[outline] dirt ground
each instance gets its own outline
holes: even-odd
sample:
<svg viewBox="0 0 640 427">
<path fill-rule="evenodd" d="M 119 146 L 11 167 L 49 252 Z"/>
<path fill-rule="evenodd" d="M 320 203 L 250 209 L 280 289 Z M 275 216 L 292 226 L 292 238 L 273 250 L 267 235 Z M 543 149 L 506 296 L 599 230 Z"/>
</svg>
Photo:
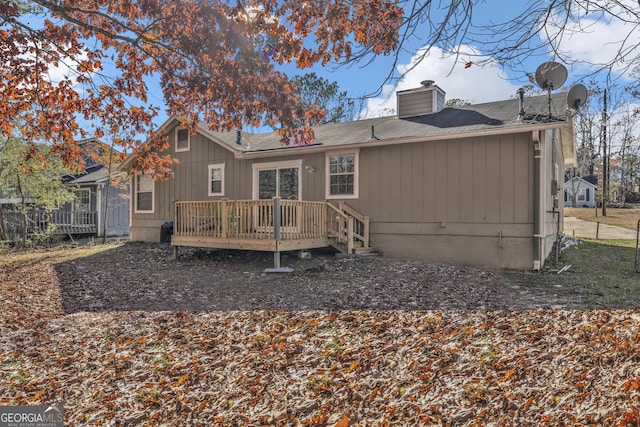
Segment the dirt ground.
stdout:
<svg viewBox="0 0 640 427">
<path fill-rule="evenodd" d="M 281 274 L 265 273 L 265 269 L 273 266 L 273 253 L 181 248 L 179 258 L 174 261 L 172 248 L 167 245 L 134 243 L 119 243 L 96 255 L 54 264 L 60 278 L 63 309 L 67 314 L 80 311 L 133 310 L 185 311 L 220 310 L 406 310 L 588 308 L 591 301 L 585 299 L 579 280 L 572 282 L 568 273 L 558 285 L 556 272 L 537 273 L 522 271 L 493 271 L 472 267 L 432 264 L 416 261 L 403 261 L 380 257 L 339 258 L 331 251 L 313 251 L 310 259 L 299 259 L 294 252 L 283 254 L 281 264 L 294 269 L 292 273 Z"/>
</svg>

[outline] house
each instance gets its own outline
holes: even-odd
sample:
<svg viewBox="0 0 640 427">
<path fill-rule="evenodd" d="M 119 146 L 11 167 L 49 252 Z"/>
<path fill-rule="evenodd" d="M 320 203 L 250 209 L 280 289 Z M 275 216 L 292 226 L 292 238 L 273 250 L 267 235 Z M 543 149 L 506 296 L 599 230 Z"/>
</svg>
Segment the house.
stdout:
<svg viewBox="0 0 640 427">
<path fill-rule="evenodd" d="M 90 234 L 101 237 L 106 230 L 106 236 L 127 236 L 129 231 L 129 182 L 121 171 L 115 167 L 119 161 L 119 153 L 114 151 L 110 146 L 92 138 L 78 142 L 84 153 L 85 169 L 81 174 L 64 176 L 65 183 L 73 188 L 75 196 L 74 201 L 66 204 L 54 212 L 54 221 L 59 231 L 68 234 Z M 109 171 L 109 152 L 114 165 L 111 175 Z"/>
<path fill-rule="evenodd" d="M 316 127 L 314 144 L 302 147 L 281 146 L 277 134 L 250 134 L 242 132 L 213 132 L 204 123 L 191 136 L 175 117 L 167 120 L 157 131 L 168 134 L 171 155 L 178 159 L 171 180 L 155 182 L 148 173 L 132 176 L 131 240 L 158 241 L 163 223 L 174 221 L 172 245 L 281 251 L 333 245 L 350 254 L 374 249 L 390 257 L 452 263 L 540 270 L 562 226 L 563 208 L 557 197 L 563 192 L 561 172 L 575 161 L 573 122 L 567 114 L 564 93 L 444 109 L 445 93 L 439 86 L 431 85 L 397 93 L 398 115 Z M 129 171 L 134 159 L 130 156 L 120 167 Z"/>
<path fill-rule="evenodd" d="M 75 196 L 74 200 L 50 211 L 38 209 L 33 200 L 27 200 L 28 204 L 33 205 L 29 212 L 29 221 L 30 233 L 51 229 L 54 234 L 103 236 L 105 229 L 107 236 L 127 236 L 129 229 L 129 182 L 125 175 L 114 167 L 110 176 L 108 166 L 108 154 L 111 147 L 95 139 L 88 139 L 77 142 L 84 152 L 85 170 L 79 174 L 62 176 L 63 182 L 73 190 Z M 0 202 L 4 204 L 5 216 L 10 224 L 22 224 L 19 213 L 10 207 L 18 201 L 3 198 Z M 119 153 L 113 152 L 114 165 L 119 159 Z M 16 234 L 17 229 L 11 234 Z"/>
<path fill-rule="evenodd" d="M 583 178 L 579 177 L 565 177 L 564 192 L 564 207 L 596 207 L 597 177 L 592 175 Z"/>
</svg>

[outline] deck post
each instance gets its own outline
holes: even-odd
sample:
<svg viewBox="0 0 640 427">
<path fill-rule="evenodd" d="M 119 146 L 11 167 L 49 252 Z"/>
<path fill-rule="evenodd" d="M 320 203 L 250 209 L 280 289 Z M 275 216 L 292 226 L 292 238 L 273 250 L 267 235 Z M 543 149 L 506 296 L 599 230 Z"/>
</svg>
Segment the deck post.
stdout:
<svg viewBox="0 0 640 427">
<path fill-rule="evenodd" d="M 229 232 L 228 227 L 229 220 L 228 216 L 228 212 L 227 203 L 226 199 L 222 199 L 221 202 L 221 213 L 220 211 L 221 217 L 220 215 L 221 221 L 221 235 L 224 239 L 225 238 L 229 237 L 228 232 Z"/>
<path fill-rule="evenodd" d="M 347 253 L 352 254 L 354 253 L 354 218 L 350 216 L 348 217 L 347 228 Z"/>
<path fill-rule="evenodd" d="M 280 240 L 281 216 L 280 201 L 280 197 L 273 197 L 273 225 L 274 229 L 273 233 L 276 244 L 276 249 L 280 248 L 278 244 Z M 288 273 L 294 270 L 291 268 L 285 267 L 281 267 L 280 260 L 281 254 L 279 250 L 274 251 L 274 268 L 269 268 L 265 269 L 265 273 Z"/>
</svg>

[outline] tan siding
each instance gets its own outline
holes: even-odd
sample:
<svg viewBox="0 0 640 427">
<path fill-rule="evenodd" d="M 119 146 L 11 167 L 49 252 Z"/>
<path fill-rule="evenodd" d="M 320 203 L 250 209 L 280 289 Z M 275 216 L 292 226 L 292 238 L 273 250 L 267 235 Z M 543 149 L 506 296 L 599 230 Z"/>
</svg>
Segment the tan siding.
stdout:
<svg viewBox="0 0 640 427">
<path fill-rule="evenodd" d="M 411 153 L 412 155 L 411 145 L 402 145 L 401 150 L 397 172 L 399 184 L 392 193 L 396 195 L 394 202 L 397 201 L 398 206 L 403 206 L 403 209 L 399 212 L 401 221 L 410 223 L 413 198 L 412 195 L 413 190 L 412 185 L 412 170 Z"/>
<path fill-rule="evenodd" d="M 424 114 L 427 112 L 433 112 L 433 91 L 421 91 L 416 93 L 408 93 L 400 95 L 398 99 L 398 117 L 409 117 Z"/>
<path fill-rule="evenodd" d="M 507 135 L 502 138 L 503 140 L 500 147 L 500 154 L 499 158 L 501 171 L 501 175 L 499 184 L 500 198 L 500 216 L 499 221 L 502 223 L 513 223 L 515 219 L 515 205 L 518 201 L 515 197 L 514 170 L 515 170 L 514 147 L 514 142 L 511 136 Z"/>
<path fill-rule="evenodd" d="M 382 221 L 389 221 L 391 213 L 393 209 L 393 202 L 391 196 L 392 188 L 390 176 L 394 176 L 392 175 L 382 171 L 397 171 L 397 165 L 392 154 L 392 147 L 383 147 L 381 151 L 381 168 L 380 172 L 382 176 L 380 182 L 380 204 L 374 207 L 377 216 L 381 218 Z"/>
<path fill-rule="evenodd" d="M 424 205 L 424 222 L 436 222 L 436 210 L 437 204 L 435 199 L 436 187 L 437 184 L 436 179 L 437 170 L 436 169 L 437 160 L 436 155 L 436 144 L 424 144 L 424 157 L 425 161 L 424 176 L 424 191 L 423 195 Z"/>
<path fill-rule="evenodd" d="M 460 163 L 459 167 L 460 183 L 460 221 L 465 222 L 470 222 L 474 221 L 473 190 L 473 173 L 474 169 L 473 144 L 471 140 L 463 140 L 460 144 Z"/>
<path fill-rule="evenodd" d="M 435 205 L 435 220 L 438 222 L 446 222 L 447 216 L 447 147 L 446 143 L 436 143 L 435 152 L 435 186 L 433 196 L 433 202 Z"/>
<path fill-rule="evenodd" d="M 460 222 L 460 198 L 462 190 L 460 179 L 460 158 L 459 141 L 454 140 L 447 144 L 446 143 L 447 150 L 446 167 L 447 165 L 446 180 L 446 189 L 447 211 L 446 222 Z"/>
<path fill-rule="evenodd" d="M 412 189 L 410 207 L 410 216 L 409 221 L 416 223 L 424 221 L 425 189 L 425 184 L 424 177 L 425 169 L 424 144 L 411 144 L 411 181 Z"/>
<path fill-rule="evenodd" d="M 486 185 L 487 163 L 487 147 L 484 139 L 473 140 L 473 146 L 472 150 L 474 162 L 473 165 L 472 180 L 473 220 L 480 223 L 487 222 L 486 211 L 486 197 L 489 190 Z"/>
<path fill-rule="evenodd" d="M 519 140 L 515 142 L 514 153 L 514 193 L 515 197 L 514 218 L 514 222 L 519 223 L 533 223 L 533 158 L 534 154 L 533 149 L 533 144 L 526 141 Z"/>
<path fill-rule="evenodd" d="M 500 183 L 500 159 L 499 155 L 500 149 L 500 145 L 499 141 L 491 139 L 486 142 L 487 151 L 486 152 L 486 162 L 487 166 L 485 179 L 486 193 L 485 203 L 486 221 L 494 223 L 499 222 L 500 204 L 500 193 L 499 189 Z"/>
<path fill-rule="evenodd" d="M 359 199 L 345 200 L 348 205 L 371 218 L 372 239 L 388 255 L 441 259 L 439 255 L 460 253 L 460 259 L 467 263 L 489 263 L 493 265 L 516 265 L 523 252 L 531 252 L 533 228 L 533 152 L 530 133 L 521 134 L 361 148 L 359 152 Z M 238 160 L 227 150 L 201 136 L 192 137 L 190 152 L 175 153 L 181 162 L 174 166 L 175 179 L 156 183 L 155 213 L 147 215 L 135 214 L 133 235 L 155 237 L 163 221 L 173 219 L 175 200 L 208 200 L 207 165 L 215 163 L 225 163 L 225 199 L 250 199 L 252 195 L 253 164 L 302 159 L 302 196 L 304 200 L 325 200 L 326 153 L 298 154 L 284 157 Z M 438 245 L 446 245 L 449 237 L 452 245 L 438 250 Z M 174 133 L 170 132 L 172 152 Z M 548 177 L 552 173 L 548 164 Z M 504 238 L 500 247 L 500 234 Z"/>
<path fill-rule="evenodd" d="M 383 167 L 381 156 L 377 155 L 380 150 L 371 150 L 367 149 L 360 152 L 360 192 L 359 209 L 367 215 L 380 215 L 380 212 L 375 208 L 382 205 L 381 198 L 381 171 Z"/>
</svg>

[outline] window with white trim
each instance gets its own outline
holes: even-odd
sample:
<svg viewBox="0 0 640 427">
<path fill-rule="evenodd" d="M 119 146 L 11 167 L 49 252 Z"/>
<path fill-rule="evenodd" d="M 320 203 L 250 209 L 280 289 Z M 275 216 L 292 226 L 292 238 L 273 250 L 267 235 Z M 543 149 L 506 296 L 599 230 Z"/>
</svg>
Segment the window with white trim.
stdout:
<svg viewBox="0 0 640 427">
<path fill-rule="evenodd" d="M 178 152 L 190 151 L 190 136 L 187 129 L 181 128 L 176 128 L 175 133 L 175 138 L 176 140 L 175 151 Z"/>
<path fill-rule="evenodd" d="M 75 198 L 73 204 L 73 211 L 91 211 L 91 193 L 90 189 L 86 188 L 79 189 L 74 190 Z"/>
<path fill-rule="evenodd" d="M 225 164 L 214 164 L 208 166 L 208 196 L 223 196 L 224 192 Z"/>
<path fill-rule="evenodd" d="M 349 152 L 344 152 L 328 153 L 326 157 L 326 174 L 327 178 L 326 185 L 326 199 L 349 199 L 358 198 L 358 151 L 351 151 Z"/>
<path fill-rule="evenodd" d="M 147 174 L 134 175 L 134 212 L 139 213 L 154 213 L 154 182 L 152 176 Z"/>
<path fill-rule="evenodd" d="M 587 188 L 580 188 L 578 192 L 577 199 L 579 201 L 589 201 L 589 189 Z"/>
</svg>

